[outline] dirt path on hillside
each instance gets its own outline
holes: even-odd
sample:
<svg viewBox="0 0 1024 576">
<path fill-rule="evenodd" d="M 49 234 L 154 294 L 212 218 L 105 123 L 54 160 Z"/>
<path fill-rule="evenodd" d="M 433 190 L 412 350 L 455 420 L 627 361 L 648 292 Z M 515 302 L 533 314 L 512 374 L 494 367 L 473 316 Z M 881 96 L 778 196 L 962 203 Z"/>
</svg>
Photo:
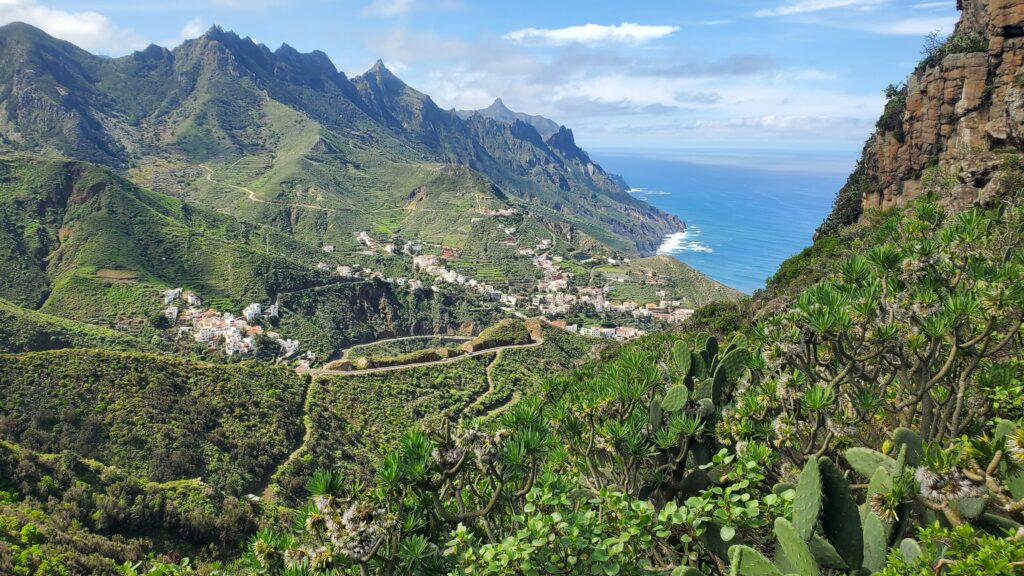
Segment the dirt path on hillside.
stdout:
<svg viewBox="0 0 1024 576">
<path fill-rule="evenodd" d="M 301 440 L 297 447 L 278 465 L 273 470 L 265 479 L 261 484 L 260 489 L 255 492 L 263 501 L 273 497 L 274 493 L 273 487 L 275 479 L 284 467 L 300 456 L 305 450 L 311 435 L 312 428 L 310 411 L 309 407 L 315 384 L 315 378 L 310 378 L 305 388 L 302 407 L 302 419 L 304 430 Z"/>
<path fill-rule="evenodd" d="M 457 357 L 421 363 L 356 370 L 343 371 L 337 370 L 310 370 L 305 373 L 315 376 L 356 376 L 366 374 L 379 373 L 412 368 L 425 367 L 456 362 L 469 358 L 499 352 L 504 350 L 533 348 L 542 345 L 544 341 L 540 340 L 527 344 L 502 346 L 465 354 Z"/>
<path fill-rule="evenodd" d="M 340 359 L 347 359 L 353 349 L 385 343 L 409 340 L 418 339 L 429 339 L 433 338 L 466 341 L 470 341 L 474 337 L 466 336 L 453 336 L 436 334 L 438 335 L 423 335 L 399 337 L 384 339 L 362 344 L 357 344 L 344 349 Z"/>
<path fill-rule="evenodd" d="M 211 183 L 245 192 L 248 200 L 257 203 L 287 207 L 297 207 L 323 211 L 329 213 L 335 213 L 339 211 L 338 209 L 328 208 L 320 206 L 307 204 L 277 202 L 264 200 L 257 197 L 255 192 L 249 188 L 228 183 L 212 178 L 215 172 L 204 164 L 197 165 L 207 172 L 205 179 Z"/>
</svg>

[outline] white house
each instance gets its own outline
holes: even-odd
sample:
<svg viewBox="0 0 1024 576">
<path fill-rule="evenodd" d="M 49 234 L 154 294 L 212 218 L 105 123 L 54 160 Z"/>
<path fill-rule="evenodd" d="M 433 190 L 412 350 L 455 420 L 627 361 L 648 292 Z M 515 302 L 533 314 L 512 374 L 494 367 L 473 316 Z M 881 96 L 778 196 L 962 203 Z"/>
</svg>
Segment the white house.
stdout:
<svg viewBox="0 0 1024 576">
<path fill-rule="evenodd" d="M 261 306 L 259 303 L 252 303 L 243 309 L 243 315 L 247 322 L 252 322 L 256 320 L 262 313 Z"/>
<path fill-rule="evenodd" d="M 182 292 L 182 288 L 176 288 L 172 289 L 168 289 L 163 292 L 164 303 L 169 304 L 179 297 Z"/>
</svg>

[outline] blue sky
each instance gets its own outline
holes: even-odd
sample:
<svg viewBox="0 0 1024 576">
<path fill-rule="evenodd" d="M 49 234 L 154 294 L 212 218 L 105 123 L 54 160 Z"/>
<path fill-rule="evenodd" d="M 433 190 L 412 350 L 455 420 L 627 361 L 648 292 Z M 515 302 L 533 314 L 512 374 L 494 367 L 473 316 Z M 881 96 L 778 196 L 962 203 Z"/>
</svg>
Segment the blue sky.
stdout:
<svg viewBox="0 0 1024 576">
<path fill-rule="evenodd" d="M 0 22 L 26 21 L 94 52 L 117 56 L 156 42 L 170 47 L 217 24 L 276 49 L 283 42 L 303 51 L 322 49 L 349 77 L 361 73 L 380 58 L 410 85 L 431 95 L 441 107 L 480 108 L 499 96 L 514 110 L 546 115 L 573 128 L 582 146 L 594 149 L 643 149 L 859 150 L 884 105 L 882 90 L 890 82 L 900 82 L 918 61 L 924 36 L 931 31 L 950 32 L 956 19 L 955 0 L 631 0 L 627 1 L 539 0 L 478 1 L 470 0 L 133 0 L 0 0 Z"/>
</svg>

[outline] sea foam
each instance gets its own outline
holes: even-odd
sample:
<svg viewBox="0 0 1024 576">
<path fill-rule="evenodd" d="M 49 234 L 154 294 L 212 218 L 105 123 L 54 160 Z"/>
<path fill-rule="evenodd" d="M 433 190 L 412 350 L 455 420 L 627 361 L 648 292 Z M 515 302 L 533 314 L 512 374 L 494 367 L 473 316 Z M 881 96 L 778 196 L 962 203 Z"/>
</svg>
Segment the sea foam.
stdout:
<svg viewBox="0 0 1024 576">
<path fill-rule="evenodd" d="M 686 231 L 674 233 L 666 236 L 657 251 L 658 254 L 665 254 L 669 255 L 687 252 L 712 253 L 714 249 L 694 239 L 700 236 L 701 232 L 700 228 L 689 224 Z"/>
</svg>

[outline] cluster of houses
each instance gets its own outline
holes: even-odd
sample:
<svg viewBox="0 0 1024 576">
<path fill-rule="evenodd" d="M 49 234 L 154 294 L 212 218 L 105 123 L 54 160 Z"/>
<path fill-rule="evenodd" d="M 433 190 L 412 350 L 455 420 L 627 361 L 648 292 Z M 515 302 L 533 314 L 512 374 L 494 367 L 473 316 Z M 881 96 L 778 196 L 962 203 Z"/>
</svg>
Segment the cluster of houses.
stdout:
<svg viewBox="0 0 1024 576">
<path fill-rule="evenodd" d="M 510 208 L 494 209 L 485 209 L 480 211 L 480 214 L 487 216 L 511 216 L 517 214 L 517 209 L 508 207 Z"/>
<path fill-rule="evenodd" d="M 611 339 L 622 341 L 630 340 L 645 335 L 645 331 L 629 326 L 603 327 L 581 327 L 575 324 L 567 324 L 565 320 L 550 321 L 550 325 L 584 336 Z"/>
<path fill-rule="evenodd" d="M 421 255 L 413 257 L 413 264 L 414 270 L 430 275 L 437 281 L 461 286 L 484 295 L 492 300 L 514 309 L 523 297 L 519 295 L 504 293 L 488 283 L 483 283 L 459 273 L 448 269 L 444 265 L 444 260 L 456 257 L 453 250 L 445 248 L 440 256 L 430 255 Z"/>
<path fill-rule="evenodd" d="M 368 249 L 363 253 L 372 254 L 378 251 L 393 254 L 396 252 L 396 247 L 394 243 L 386 242 L 382 243 L 375 240 L 366 231 L 362 231 L 356 234 L 358 242 L 366 247 Z"/>
<path fill-rule="evenodd" d="M 448 268 L 446 263 L 459 257 L 453 248 L 439 246 L 439 254 L 421 254 L 423 244 L 419 241 L 407 241 L 399 251 L 393 243 L 376 241 L 368 232 L 359 232 L 355 237 L 370 252 L 403 253 L 412 256 L 414 272 L 431 277 L 436 284 L 451 284 L 482 294 L 511 312 L 520 309 L 535 309 L 542 317 L 549 318 L 567 315 L 576 307 L 590 307 L 597 313 L 612 312 L 629 315 L 638 320 L 650 319 L 672 323 L 682 322 L 694 312 L 677 300 L 668 300 L 666 290 L 657 291 L 660 302 L 640 304 L 634 301 L 613 302 L 608 298 L 612 289 L 610 284 L 603 287 L 571 287 L 572 274 L 559 266 L 563 257 L 550 254 L 552 240 L 540 240 L 535 248 L 521 247 L 515 235 L 517 228 L 498 225 L 506 236 L 505 244 L 517 247 L 520 256 L 529 257 L 542 274 L 533 295 L 509 293 Z M 320 261 L 318 268 L 324 271 L 331 271 L 344 278 L 362 278 L 377 279 L 416 291 L 438 286 L 425 286 L 419 279 L 402 277 L 390 278 L 368 268 L 345 265 L 332 266 Z M 588 336 L 626 340 L 643 335 L 643 331 L 630 326 L 603 328 L 563 326 L 567 330 Z M 640 281 L 649 285 L 661 285 L 667 281 L 653 272 L 646 272 Z M 634 279 L 631 274 L 609 272 L 602 275 L 610 282 L 623 282 Z M 510 215 L 515 213 L 515 209 L 487 211 L 485 215 Z M 328 253 L 334 253 L 334 245 L 324 245 L 323 250 Z M 608 264 L 619 264 L 614 260 L 608 260 Z"/>
<path fill-rule="evenodd" d="M 634 301 L 629 301 L 608 303 L 602 310 L 630 314 L 635 318 L 650 318 L 671 323 L 680 323 L 693 314 L 694 310 L 683 306 L 681 301 L 675 300 L 670 301 L 663 299 L 657 303 L 640 304 Z"/>
<path fill-rule="evenodd" d="M 201 308 L 202 300 L 193 292 L 176 288 L 163 291 L 163 299 L 166 306 L 165 315 L 181 336 L 189 336 L 197 342 L 206 344 L 213 350 L 220 344 L 227 356 L 246 355 L 254 351 L 255 343 L 254 337 L 265 332 L 257 322 L 278 317 L 280 312 L 277 304 L 272 304 L 265 309 L 258 303 L 251 303 L 242 310 L 241 317 L 229 312 L 220 312 L 211 308 Z M 287 358 L 299 353 L 299 341 L 283 338 L 280 334 L 270 331 L 265 334 L 280 345 L 282 355 Z"/>
</svg>

